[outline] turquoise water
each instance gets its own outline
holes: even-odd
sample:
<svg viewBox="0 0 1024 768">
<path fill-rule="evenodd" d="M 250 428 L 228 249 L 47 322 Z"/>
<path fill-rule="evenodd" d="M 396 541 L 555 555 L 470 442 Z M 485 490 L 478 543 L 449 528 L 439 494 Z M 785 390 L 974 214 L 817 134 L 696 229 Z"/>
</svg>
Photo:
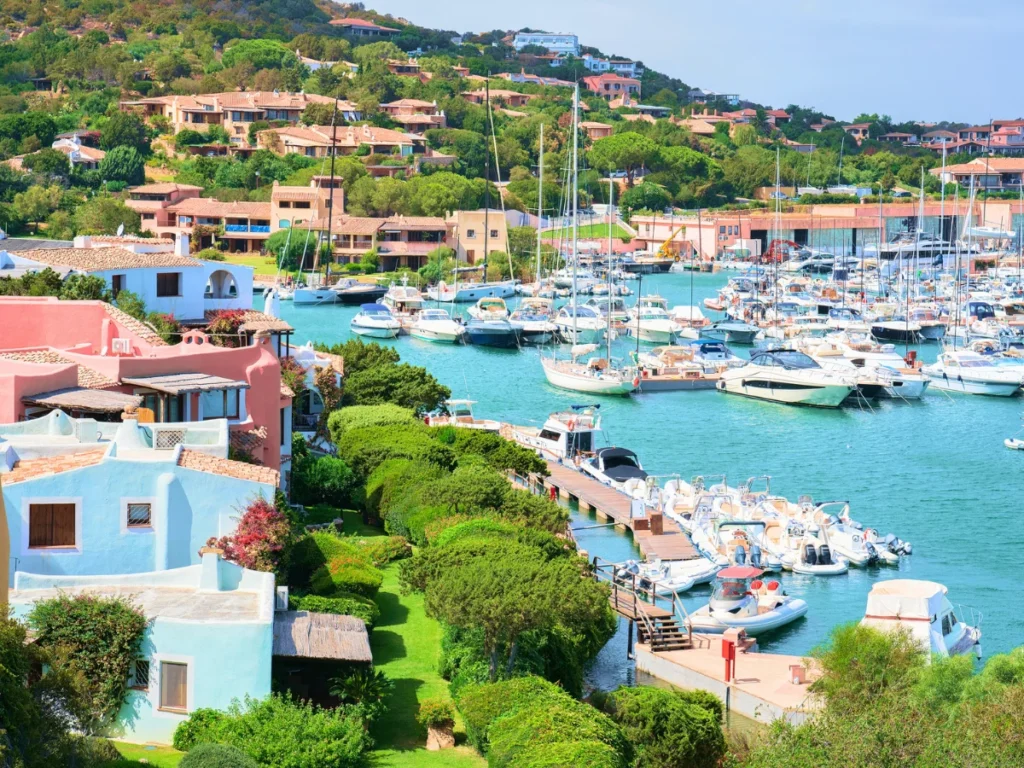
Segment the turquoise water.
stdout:
<svg viewBox="0 0 1024 768">
<path fill-rule="evenodd" d="M 986 656 L 1024 644 L 1024 623 L 1012 618 L 1020 599 L 1015 574 L 1024 544 L 1021 471 L 1024 454 L 1006 449 L 1001 441 L 1019 430 L 1021 398 L 988 398 L 931 392 L 919 403 L 880 401 L 869 409 L 814 410 L 765 403 L 708 391 L 649 394 L 601 400 L 607 442 L 635 449 L 648 472 L 683 476 L 726 474 L 732 486 L 753 475 L 771 475 L 773 490 L 795 500 L 798 494 L 810 494 L 817 500 L 849 500 L 854 519 L 912 542 L 915 553 L 898 568 L 852 569 L 845 575 L 826 579 L 784 573 L 782 580 L 789 593 L 806 599 L 811 607 L 805 619 L 761 640 L 761 649 L 802 655 L 825 638 L 832 625 L 862 618 L 870 585 L 880 578 L 902 577 L 935 580 L 948 586 L 950 601 L 982 611 L 983 648 Z M 406 362 L 426 367 L 458 397 L 474 398 L 476 416 L 524 424 L 539 424 L 549 413 L 587 398 L 550 387 L 543 376 L 537 350 L 507 351 L 468 346 L 435 345 L 405 336 L 393 342 Z M 357 308 L 296 306 L 283 301 L 282 314 L 296 329 L 294 341 L 338 342 L 349 338 L 349 322 Z M 624 559 L 635 554 L 630 536 L 606 529 L 579 532 L 580 546 L 606 559 Z M 594 673 L 603 685 L 631 679 L 631 665 L 625 664 L 625 634 L 623 628 L 598 660 Z M 674 304 L 689 304 L 691 276 L 670 274 L 643 279 L 644 293 L 658 292 Z M 714 294 L 727 277 L 701 274 L 693 277 L 695 303 Z M 708 594 L 705 586 L 685 595 L 687 608 L 702 606 Z M 937 345 L 918 346 L 920 359 L 934 361 Z M 624 358 L 635 341 L 616 341 L 617 355 Z M 576 526 L 596 522 L 592 516 L 575 513 Z"/>
</svg>

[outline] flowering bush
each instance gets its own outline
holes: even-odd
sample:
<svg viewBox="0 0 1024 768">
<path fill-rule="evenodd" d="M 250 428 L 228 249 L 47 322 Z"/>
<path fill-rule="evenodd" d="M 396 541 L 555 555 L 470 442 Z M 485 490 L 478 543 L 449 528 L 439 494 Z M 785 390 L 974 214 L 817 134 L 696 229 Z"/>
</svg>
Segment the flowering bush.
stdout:
<svg viewBox="0 0 1024 768">
<path fill-rule="evenodd" d="M 291 543 L 291 527 L 285 516 L 276 509 L 272 503 L 261 496 L 251 501 L 238 520 L 238 525 L 235 534 L 219 538 L 211 537 L 206 545 L 223 550 L 225 559 L 248 569 L 271 572 L 277 572 L 282 568 L 285 555 Z"/>
<path fill-rule="evenodd" d="M 239 330 L 244 321 L 245 315 L 245 310 L 219 310 L 208 325 L 208 331 L 215 345 L 234 348 L 243 346 L 247 343 Z"/>
<path fill-rule="evenodd" d="M 306 369 L 291 357 L 284 357 L 280 362 L 282 382 L 295 393 L 297 399 L 306 388 Z"/>
</svg>

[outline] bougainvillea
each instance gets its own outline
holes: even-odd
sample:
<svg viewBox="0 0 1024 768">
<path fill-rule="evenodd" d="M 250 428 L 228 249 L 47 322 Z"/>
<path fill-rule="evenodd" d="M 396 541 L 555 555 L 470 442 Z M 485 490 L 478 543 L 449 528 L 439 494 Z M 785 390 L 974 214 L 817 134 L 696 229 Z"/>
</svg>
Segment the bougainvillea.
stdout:
<svg viewBox="0 0 1024 768">
<path fill-rule="evenodd" d="M 297 399 L 306 388 L 306 369 L 292 357 L 284 357 L 280 361 L 282 383 L 291 389 Z"/>
<path fill-rule="evenodd" d="M 225 559 L 248 569 L 270 572 L 278 572 L 282 569 L 284 559 L 291 542 L 291 527 L 285 516 L 277 510 L 271 502 L 260 496 L 249 503 L 238 519 L 238 525 L 234 534 L 218 538 L 211 536 L 206 545 L 223 550 Z"/>
<path fill-rule="evenodd" d="M 316 431 L 316 436 L 325 442 L 330 441 L 330 434 L 328 428 L 328 420 L 331 414 L 340 406 L 342 395 L 341 389 L 338 385 L 336 375 L 332 366 L 316 367 L 314 379 L 315 385 L 323 403 L 323 409 L 318 420 Z"/>
<path fill-rule="evenodd" d="M 216 312 L 208 327 L 208 331 L 214 345 L 234 348 L 244 346 L 248 343 L 240 329 L 245 320 L 245 310 L 221 310 Z"/>
</svg>

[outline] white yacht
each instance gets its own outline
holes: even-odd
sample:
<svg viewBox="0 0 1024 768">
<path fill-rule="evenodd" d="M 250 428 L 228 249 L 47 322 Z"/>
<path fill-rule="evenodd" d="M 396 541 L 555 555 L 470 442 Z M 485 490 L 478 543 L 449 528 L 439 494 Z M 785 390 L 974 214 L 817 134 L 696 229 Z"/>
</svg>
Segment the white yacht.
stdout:
<svg viewBox="0 0 1024 768">
<path fill-rule="evenodd" d="M 675 322 L 663 307 L 652 304 L 640 304 L 631 310 L 625 324 L 628 334 L 643 342 L 664 345 L 675 344 L 684 328 Z"/>
<path fill-rule="evenodd" d="M 527 344 L 547 344 L 554 339 L 558 329 L 552 320 L 552 300 L 538 297 L 524 297 L 520 302 L 518 307 L 511 314 L 509 319 L 516 331 L 521 342 Z"/>
<path fill-rule="evenodd" d="M 934 654 L 944 657 L 965 654 L 981 655 L 981 643 L 980 616 L 970 611 L 973 617 L 971 625 L 964 621 L 965 609 L 961 608 L 959 617 L 947 597 L 947 589 L 944 585 L 929 581 L 902 579 L 894 579 L 874 583 L 868 597 L 865 616 L 860 624 L 884 631 L 902 630 L 908 632 L 929 657 Z"/>
<path fill-rule="evenodd" d="M 491 320 L 496 319 L 505 320 L 509 318 L 510 313 L 504 300 L 499 297 L 485 297 L 478 300 L 475 305 L 466 310 L 467 314 L 472 318 L 480 320 Z"/>
<path fill-rule="evenodd" d="M 754 351 L 749 362 L 745 367 L 728 370 L 722 374 L 717 386 L 723 392 L 787 404 L 823 407 L 838 407 L 857 387 L 857 381 L 851 377 L 827 371 L 806 354 L 790 349 Z"/>
<path fill-rule="evenodd" d="M 695 585 L 710 582 L 721 567 L 702 556 L 694 559 L 665 561 L 659 560 L 646 563 L 630 560 L 620 564 L 616 572 L 616 580 L 620 583 L 628 583 L 638 591 L 665 596 L 687 591 Z"/>
<path fill-rule="evenodd" d="M 615 395 L 627 395 L 639 388 L 640 380 L 635 368 L 615 368 L 607 358 L 594 357 L 581 364 L 577 359 L 597 351 L 597 345 L 593 344 L 572 345 L 570 360 L 542 357 L 541 362 L 546 379 L 552 385 L 563 389 L 594 394 Z"/>
<path fill-rule="evenodd" d="M 496 282 L 461 283 L 456 286 L 448 286 L 443 280 L 435 286 L 429 287 L 426 292 L 430 299 L 444 303 L 456 302 L 461 303 L 475 302 L 481 298 L 488 297 L 508 298 L 515 295 L 515 281 L 511 280 Z"/>
<path fill-rule="evenodd" d="M 572 344 L 595 344 L 603 338 L 606 330 L 607 320 L 596 311 L 583 305 L 567 304 L 560 309 L 553 321 L 556 326 L 561 337 L 566 341 Z"/>
<path fill-rule="evenodd" d="M 416 315 L 425 307 L 425 297 L 416 287 L 405 284 L 399 285 L 392 284 L 381 301 L 391 312 L 394 317 L 402 325 L 403 331 L 408 332 L 415 320 Z"/>
<path fill-rule="evenodd" d="M 646 481 L 648 474 L 642 467 L 636 453 L 626 448 L 607 446 L 595 450 L 593 456 L 581 463 L 580 468 L 582 472 L 591 476 L 606 485 L 621 489 L 626 482 L 632 480 Z"/>
<path fill-rule="evenodd" d="M 600 405 L 572 405 L 569 410 L 552 413 L 539 428 L 524 426 L 514 426 L 511 430 L 511 439 L 523 446 L 536 450 L 542 458 L 558 461 L 572 460 L 578 455 L 582 457 L 589 456 L 594 452 L 601 429 Z"/>
<path fill-rule="evenodd" d="M 428 424 L 432 426 L 452 426 L 461 428 L 474 429 L 497 433 L 501 428 L 501 423 L 495 420 L 483 419 L 478 419 L 474 416 L 472 408 L 476 401 L 464 399 L 450 399 L 444 402 L 448 413 L 436 416 L 430 416 Z"/>
<path fill-rule="evenodd" d="M 462 342 L 466 334 L 466 327 L 452 319 L 446 310 L 436 308 L 422 309 L 418 314 L 410 330 L 411 335 L 422 340 L 441 343 L 453 343 Z"/>
<path fill-rule="evenodd" d="M 934 364 L 923 367 L 922 372 L 931 379 L 933 387 L 946 391 L 994 396 L 1013 396 L 1021 386 L 1024 375 L 1020 369 L 1016 370 L 1000 366 L 988 358 L 973 352 L 961 350 L 955 351 L 950 350 L 942 353 Z"/>
<path fill-rule="evenodd" d="M 364 337 L 387 339 L 396 337 L 402 328 L 398 320 L 393 317 L 387 306 L 380 304 L 362 304 L 359 312 L 350 320 L 350 328 L 353 333 Z"/>
</svg>

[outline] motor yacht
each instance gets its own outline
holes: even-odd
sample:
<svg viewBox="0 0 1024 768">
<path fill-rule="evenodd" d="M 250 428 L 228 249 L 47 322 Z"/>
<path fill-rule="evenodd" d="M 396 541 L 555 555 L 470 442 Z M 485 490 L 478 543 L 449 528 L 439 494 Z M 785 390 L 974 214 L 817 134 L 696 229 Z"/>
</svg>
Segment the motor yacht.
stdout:
<svg viewBox="0 0 1024 768">
<path fill-rule="evenodd" d="M 639 355 L 638 362 L 640 377 L 640 392 L 651 392 L 687 390 L 714 388 L 720 374 L 717 368 L 706 366 L 695 359 L 693 348 L 688 346 L 663 346 Z"/>
<path fill-rule="evenodd" d="M 401 325 L 403 331 L 407 333 L 411 329 L 417 314 L 425 307 L 425 298 L 418 288 L 403 283 L 402 285 L 391 285 L 381 301 Z"/>
<path fill-rule="evenodd" d="M 943 339 L 946 333 L 946 323 L 937 309 L 929 307 L 913 307 L 909 313 L 909 319 L 912 324 L 916 324 L 919 328 L 919 338 L 926 341 L 939 341 Z"/>
<path fill-rule="evenodd" d="M 828 340 L 836 346 L 844 358 L 856 368 L 872 370 L 887 380 L 882 396 L 893 398 L 918 399 L 923 396 L 930 384 L 930 379 L 921 372 L 920 364 L 899 355 L 892 344 L 879 344 L 868 336 L 848 334 L 829 335 Z"/>
<path fill-rule="evenodd" d="M 943 352 L 934 364 L 922 367 L 922 371 L 931 381 L 933 387 L 945 391 L 994 396 L 1012 396 L 1020 388 L 1024 374 L 1020 369 L 1005 368 L 998 365 L 990 359 L 973 352 L 961 350 Z"/>
<path fill-rule="evenodd" d="M 465 327 L 467 336 L 471 343 L 476 345 L 507 349 L 516 349 L 520 346 L 516 327 L 507 318 L 495 316 L 482 318 L 471 317 L 467 322 Z"/>
<path fill-rule="evenodd" d="M 981 657 L 981 615 L 962 607 L 957 612 L 948 599 L 946 586 L 935 582 L 905 579 L 893 579 L 874 583 L 868 596 L 866 612 L 860 624 L 884 631 L 906 631 L 928 657 L 934 653 L 942 657 L 971 654 Z M 968 613 L 972 616 L 970 625 L 963 620 Z"/>
<path fill-rule="evenodd" d="M 922 326 L 909 320 L 906 316 L 897 316 L 887 320 L 877 320 L 871 323 L 871 336 L 880 341 L 909 344 L 917 344 L 921 339 Z"/>
<path fill-rule="evenodd" d="M 466 310 L 467 315 L 471 318 L 481 320 L 486 320 L 499 319 L 504 320 L 509 318 L 510 313 L 504 300 L 499 297 L 485 297 L 478 300 L 475 305 Z"/>
<path fill-rule="evenodd" d="M 625 327 L 629 335 L 645 343 L 658 344 L 671 344 L 675 343 L 684 329 L 673 320 L 663 308 L 651 306 L 645 307 L 635 307 L 631 312 L 625 323 Z"/>
<path fill-rule="evenodd" d="M 422 340 L 441 343 L 456 343 L 464 341 L 466 334 L 466 328 L 460 323 L 453 320 L 446 310 L 435 308 L 426 308 L 419 312 L 410 330 L 411 335 Z"/>
<path fill-rule="evenodd" d="M 748 365 L 723 372 L 716 387 L 723 392 L 788 404 L 821 407 L 838 407 L 857 387 L 857 381 L 852 377 L 824 370 L 818 363 L 804 353 L 791 349 L 755 350 Z"/>
<path fill-rule="evenodd" d="M 460 283 L 456 286 L 448 286 L 443 280 L 435 286 L 428 287 L 426 294 L 431 299 L 443 303 L 471 303 L 485 297 L 509 298 L 515 295 L 515 281 L 511 280 L 496 282 L 480 282 Z"/>
<path fill-rule="evenodd" d="M 619 324 L 623 323 L 627 320 L 629 313 L 629 309 L 624 300 L 620 297 L 596 296 L 587 300 L 583 305 L 597 312 L 606 319 L 610 314 L 610 318 L 613 324 Z"/>
<path fill-rule="evenodd" d="M 836 330 L 857 333 L 869 333 L 872 325 L 867 322 L 859 311 L 850 307 L 830 307 L 828 310 L 828 317 L 827 324 L 830 329 L 834 331 Z"/>
<path fill-rule="evenodd" d="M 805 615 L 809 605 L 803 600 L 786 595 L 778 581 L 772 580 L 766 583 L 760 578 L 764 573 L 761 569 L 749 566 L 730 566 L 717 573 L 710 602 L 689 615 L 685 624 L 695 632 L 720 633 L 732 628 L 742 629 L 751 636 L 770 631 L 790 623 Z"/>
<path fill-rule="evenodd" d="M 360 336 L 383 339 L 394 338 L 398 335 L 401 329 L 401 324 L 393 317 L 387 306 L 375 303 L 362 305 L 359 312 L 350 320 L 350 328 L 352 332 Z"/>
<path fill-rule="evenodd" d="M 536 297 L 527 297 L 522 299 L 516 310 L 512 312 L 509 318 L 519 337 L 522 344 L 546 344 L 552 341 L 559 330 L 552 320 L 552 300 Z"/>
<path fill-rule="evenodd" d="M 710 324 L 700 329 L 701 337 L 713 339 L 727 343 L 743 344 L 744 345 L 753 344 L 761 330 L 757 326 L 741 321 L 729 319 L 725 319 Z"/>
<path fill-rule="evenodd" d="M 539 428 L 527 426 L 512 426 L 511 439 L 520 444 L 534 450 L 543 458 L 558 461 L 572 461 L 578 454 L 583 460 L 595 451 L 601 428 L 600 405 L 572 405 L 569 410 L 552 413 Z"/>
<path fill-rule="evenodd" d="M 606 332 L 607 320 L 596 311 L 583 305 L 567 304 L 560 309 L 553 321 L 562 339 L 570 344 L 594 344 L 601 340 Z"/>
</svg>

